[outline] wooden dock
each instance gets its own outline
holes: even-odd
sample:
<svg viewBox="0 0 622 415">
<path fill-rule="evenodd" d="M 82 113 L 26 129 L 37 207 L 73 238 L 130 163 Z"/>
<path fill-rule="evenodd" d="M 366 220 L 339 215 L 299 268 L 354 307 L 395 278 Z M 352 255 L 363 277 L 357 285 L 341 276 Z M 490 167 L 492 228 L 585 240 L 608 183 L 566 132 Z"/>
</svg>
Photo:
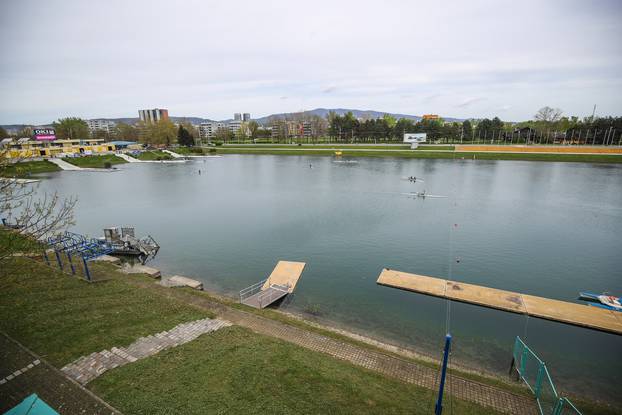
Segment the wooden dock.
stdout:
<svg viewBox="0 0 622 415">
<path fill-rule="evenodd" d="M 279 261 L 274 269 L 268 278 L 243 290 L 240 291 L 240 302 L 255 308 L 264 308 L 278 300 L 293 292 L 306 264 L 302 262 Z"/>
<path fill-rule="evenodd" d="M 525 314 L 530 316 L 611 333 L 618 335 L 622 334 L 622 313 L 605 309 L 513 292 L 432 277 L 384 269 L 377 280 L 378 284 L 395 288 L 472 304 L 514 313 Z"/>
</svg>

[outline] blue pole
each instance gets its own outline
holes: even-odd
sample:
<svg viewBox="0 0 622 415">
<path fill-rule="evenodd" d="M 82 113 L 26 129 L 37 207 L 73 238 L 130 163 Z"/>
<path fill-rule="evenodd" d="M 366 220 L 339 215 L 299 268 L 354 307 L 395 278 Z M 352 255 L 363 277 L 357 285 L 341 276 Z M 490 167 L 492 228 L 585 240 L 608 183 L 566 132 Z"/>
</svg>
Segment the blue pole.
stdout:
<svg viewBox="0 0 622 415">
<path fill-rule="evenodd" d="M 447 368 L 448 358 L 451 342 L 452 336 L 448 333 L 445 339 L 445 343 L 441 376 L 438 398 L 436 403 L 435 410 L 435 415 L 441 415 L 442 411 L 442 404 L 444 388 Z"/>
<path fill-rule="evenodd" d="M 89 282 L 91 281 L 91 278 L 88 266 L 87 264 L 87 260 L 86 260 L 83 255 L 82 259 L 83 259 L 84 268 L 86 277 Z"/>
<path fill-rule="evenodd" d="M 67 252 L 67 255 L 70 266 L 72 273 L 72 275 L 75 275 L 75 269 L 72 260 L 70 252 Z"/>
<path fill-rule="evenodd" d="M 56 257 L 59 267 L 59 268 L 62 272 L 63 268 L 62 263 L 59 252 L 58 250 L 55 250 L 55 253 Z"/>
</svg>

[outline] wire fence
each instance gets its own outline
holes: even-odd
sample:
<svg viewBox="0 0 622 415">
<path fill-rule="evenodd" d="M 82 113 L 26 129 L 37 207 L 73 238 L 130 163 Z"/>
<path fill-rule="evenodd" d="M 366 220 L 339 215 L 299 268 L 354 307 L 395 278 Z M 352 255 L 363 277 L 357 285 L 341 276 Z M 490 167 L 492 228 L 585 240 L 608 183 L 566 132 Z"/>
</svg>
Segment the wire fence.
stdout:
<svg viewBox="0 0 622 415">
<path fill-rule="evenodd" d="M 551 378 L 545 363 L 517 336 L 515 342 L 513 353 L 513 367 L 518 375 L 525 383 L 534 395 L 537 402 L 539 411 L 541 415 L 573 415 L 581 413 L 568 399 L 559 395 Z"/>
</svg>

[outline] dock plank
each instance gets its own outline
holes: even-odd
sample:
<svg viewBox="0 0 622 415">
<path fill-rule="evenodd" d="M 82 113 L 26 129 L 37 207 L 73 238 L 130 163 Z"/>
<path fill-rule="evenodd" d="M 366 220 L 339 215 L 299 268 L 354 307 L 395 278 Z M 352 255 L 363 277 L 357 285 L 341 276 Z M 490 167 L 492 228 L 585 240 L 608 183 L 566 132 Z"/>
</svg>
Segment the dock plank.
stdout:
<svg viewBox="0 0 622 415">
<path fill-rule="evenodd" d="M 384 269 L 381 273 L 377 281 L 378 284 L 389 286 L 430 295 L 444 297 L 445 295 L 447 285 L 445 280 L 421 275 L 407 273 L 388 269 Z"/>
<path fill-rule="evenodd" d="M 288 286 L 288 292 L 292 293 L 305 267 L 306 263 L 302 262 L 284 261 L 280 260 L 264 284 L 261 290 L 266 290 L 272 285 Z"/>
<path fill-rule="evenodd" d="M 622 334 L 622 317 L 619 312 L 568 302 L 481 286 L 438 278 L 386 269 L 384 269 L 379 276 L 377 284 L 448 299 L 530 316 L 611 333 L 618 335 Z"/>
</svg>

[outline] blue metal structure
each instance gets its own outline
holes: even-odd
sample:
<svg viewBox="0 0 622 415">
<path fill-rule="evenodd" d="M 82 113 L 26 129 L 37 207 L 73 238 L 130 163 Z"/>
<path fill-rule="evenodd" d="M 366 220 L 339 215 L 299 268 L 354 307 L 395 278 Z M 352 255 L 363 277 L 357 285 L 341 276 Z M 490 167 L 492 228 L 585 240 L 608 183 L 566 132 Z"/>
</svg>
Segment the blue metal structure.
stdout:
<svg viewBox="0 0 622 415">
<path fill-rule="evenodd" d="M 62 271 L 63 265 L 60 256 L 60 252 L 65 252 L 72 272 L 75 276 L 75 268 L 72 260 L 72 256 L 78 256 L 82 258 L 86 277 L 88 281 L 91 281 L 91 275 L 88 266 L 87 261 L 113 252 L 112 246 L 104 241 L 86 237 L 76 233 L 65 231 L 66 232 L 48 237 L 46 242 L 54 249 L 59 267 Z M 49 261 L 46 254 L 44 254 L 46 261 Z"/>
<path fill-rule="evenodd" d="M 445 339 L 445 343 L 442 366 L 440 383 L 439 388 L 439 392 L 437 400 L 435 407 L 435 415 L 441 415 L 442 411 L 442 403 L 446 376 L 448 360 L 452 337 L 448 332 Z"/>
<path fill-rule="evenodd" d="M 541 415 L 571 415 L 569 414 L 581 415 L 581 413 L 568 399 L 559 395 L 553 383 L 545 363 L 517 336 L 515 342 L 513 353 L 512 368 L 517 372 L 519 379 L 524 382 L 534 395 L 538 406 L 538 410 Z"/>
</svg>

